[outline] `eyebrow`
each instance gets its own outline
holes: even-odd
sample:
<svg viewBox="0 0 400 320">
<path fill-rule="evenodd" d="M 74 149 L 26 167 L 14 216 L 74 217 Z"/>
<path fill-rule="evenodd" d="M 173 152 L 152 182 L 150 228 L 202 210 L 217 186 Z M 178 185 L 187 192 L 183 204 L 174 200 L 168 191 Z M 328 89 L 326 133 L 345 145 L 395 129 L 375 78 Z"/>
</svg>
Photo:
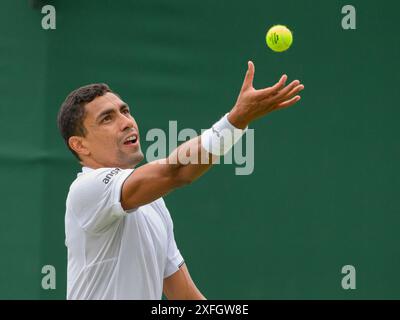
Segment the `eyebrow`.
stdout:
<svg viewBox="0 0 400 320">
<path fill-rule="evenodd" d="M 103 116 L 113 113 L 115 110 L 113 108 L 109 108 L 103 111 L 97 116 L 95 121 L 98 122 Z M 128 109 L 129 112 L 129 106 L 125 103 L 124 103 L 120 105 L 119 110 L 121 111 L 123 109 Z"/>
</svg>

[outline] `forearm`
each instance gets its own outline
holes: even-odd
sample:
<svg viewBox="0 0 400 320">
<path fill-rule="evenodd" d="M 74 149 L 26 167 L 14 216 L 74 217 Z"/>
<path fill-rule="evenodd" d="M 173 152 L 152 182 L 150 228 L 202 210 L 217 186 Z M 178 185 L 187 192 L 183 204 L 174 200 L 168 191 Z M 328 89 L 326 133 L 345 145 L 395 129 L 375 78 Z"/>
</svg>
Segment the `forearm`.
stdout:
<svg viewBox="0 0 400 320">
<path fill-rule="evenodd" d="M 199 290 L 194 283 L 190 275 L 186 265 L 184 263 L 179 270 L 169 277 L 164 280 L 163 291 L 168 300 L 207 300 L 204 296 Z"/>
<path fill-rule="evenodd" d="M 177 179 L 188 182 L 192 182 L 206 172 L 217 159 L 227 153 L 240 138 L 246 130 L 247 124 L 247 118 L 239 112 L 235 112 L 235 106 L 229 114 L 224 116 L 209 129 L 203 132 L 202 135 L 188 141 L 176 148 L 166 160 L 174 172 Z"/>
<path fill-rule="evenodd" d="M 188 182 L 192 182 L 209 170 L 218 157 L 209 153 L 202 147 L 201 140 L 201 136 L 198 136 L 182 144 L 175 149 L 166 160 L 166 164 L 168 165 L 170 172 L 176 176 L 180 180 Z"/>
<path fill-rule="evenodd" d="M 205 296 L 201 293 L 195 285 L 191 282 L 192 283 L 185 283 L 178 288 L 173 287 L 168 290 L 167 291 L 164 287 L 164 293 L 168 300 L 207 300 Z"/>
<path fill-rule="evenodd" d="M 202 135 L 194 138 L 184 143 L 174 150 L 169 157 L 142 166 L 129 176 L 123 186 L 121 198 L 122 207 L 125 209 L 131 209 L 148 203 L 166 194 L 174 189 L 181 187 L 194 181 L 206 172 L 212 165 L 219 156 L 229 149 L 224 147 L 223 139 L 219 135 L 218 130 L 227 125 L 225 117 L 219 121 L 210 129 L 206 130 Z M 215 148 L 211 147 L 215 144 Z"/>
</svg>

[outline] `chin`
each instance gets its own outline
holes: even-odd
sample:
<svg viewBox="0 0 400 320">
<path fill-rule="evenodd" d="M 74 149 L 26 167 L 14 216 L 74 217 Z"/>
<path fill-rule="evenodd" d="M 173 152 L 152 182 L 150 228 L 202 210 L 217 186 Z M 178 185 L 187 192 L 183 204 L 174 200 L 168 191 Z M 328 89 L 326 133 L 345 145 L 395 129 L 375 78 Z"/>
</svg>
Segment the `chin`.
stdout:
<svg viewBox="0 0 400 320">
<path fill-rule="evenodd" d="M 143 153 L 140 151 L 138 151 L 133 157 L 130 162 L 133 167 L 137 166 L 139 164 L 143 161 L 144 157 Z"/>
</svg>

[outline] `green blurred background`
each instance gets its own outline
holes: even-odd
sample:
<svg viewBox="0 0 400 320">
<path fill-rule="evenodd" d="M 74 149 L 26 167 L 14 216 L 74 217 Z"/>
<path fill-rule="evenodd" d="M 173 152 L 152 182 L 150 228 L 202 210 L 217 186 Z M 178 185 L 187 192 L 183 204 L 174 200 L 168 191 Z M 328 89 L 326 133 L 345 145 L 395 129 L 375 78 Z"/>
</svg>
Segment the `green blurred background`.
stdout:
<svg viewBox="0 0 400 320">
<path fill-rule="evenodd" d="M 233 106 L 241 86 L 247 60 L 252 59 L 256 67 L 254 86 L 259 88 L 271 85 L 285 72 L 291 80 L 298 78 L 307 86 L 300 103 L 294 107 L 274 113 L 252 125 L 255 130 L 255 168 L 252 175 L 235 176 L 235 165 L 218 165 L 194 184 L 170 194 L 165 199 L 174 221 L 176 240 L 197 286 L 210 299 L 400 299 L 400 241 L 399 162 L 400 113 L 398 93 L 400 74 L 398 24 L 399 1 L 339 1 L 298 0 L 200 1 L 105 1 L 49 1 L 5 0 L 0 3 L 0 90 L 1 94 L 0 159 L 1 194 L 2 204 L 0 230 L 0 299 L 66 299 L 66 253 L 64 229 L 65 199 L 70 185 L 80 168 L 63 143 L 56 126 L 56 116 L 60 105 L 68 93 L 79 86 L 95 82 L 106 82 L 128 102 L 141 130 L 143 150 L 150 144 L 143 139 L 148 129 L 157 128 L 168 129 L 168 121 L 178 121 L 178 128 L 207 128 Z M 281 54 L 274 53 L 264 45 L 267 28 L 278 23 L 287 25 L 294 31 L 294 44 L 290 50 Z M 42 30 L 40 9 L 46 3 L 56 7 L 56 30 Z M 341 8 L 349 3 L 357 9 L 357 30 L 343 30 Z M 343 290 L 341 268 L 350 264 L 356 268 L 356 290 Z M 43 265 L 53 265 L 56 269 L 56 290 L 42 290 Z"/>
</svg>

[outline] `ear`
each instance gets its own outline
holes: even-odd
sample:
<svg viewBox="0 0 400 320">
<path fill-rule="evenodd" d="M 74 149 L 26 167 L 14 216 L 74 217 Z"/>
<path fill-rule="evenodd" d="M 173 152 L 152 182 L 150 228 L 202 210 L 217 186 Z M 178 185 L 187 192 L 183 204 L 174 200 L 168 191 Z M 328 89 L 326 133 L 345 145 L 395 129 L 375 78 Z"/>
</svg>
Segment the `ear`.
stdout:
<svg viewBox="0 0 400 320">
<path fill-rule="evenodd" d="M 87 156 L 90 155 L 90 151 L 89 150 L 86 146 L 84 137 L 76 136 L 71 136 L 68 141 L 70 148 L 72 149 L 79 155 Z"/>
</svg>

